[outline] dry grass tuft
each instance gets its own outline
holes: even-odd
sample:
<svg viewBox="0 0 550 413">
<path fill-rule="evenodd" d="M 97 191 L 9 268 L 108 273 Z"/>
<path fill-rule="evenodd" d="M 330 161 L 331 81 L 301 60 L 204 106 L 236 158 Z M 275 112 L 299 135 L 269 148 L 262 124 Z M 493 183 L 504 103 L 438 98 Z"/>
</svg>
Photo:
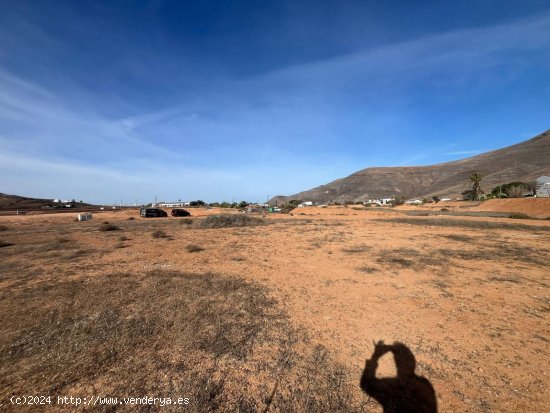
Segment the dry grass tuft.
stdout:
<svg viewBox="0 0 550 413">
<path fill-rule="evenodd" d="M 444 237 L 450 239 L 454 241 L 461 242 L 474 242 L 475 240 L 476 239 L 469 236 L 457 234 L 447 234 L 445 235 L 441 235 Z"/>
<path fill-rule="evenodd" d="M 59 251 L 68 250 L 76 248 L 76 243 L 70 239 L 66 237 L 60 237 L 52 241 L 40 245 L 40 250 L 43 252 Z"/>
<path fill-rule="evenodd" d="M 367 265 L 365 265 L 358 268 L 357 267 L 357 271 L 358 271 L 370 274 L 380 271 L 379 270 L 378 268 Z"/>
<path fill-rule="evenodd" d="M 370 251 L 372 248 L 372 246 L 366 245 L 354 245 L 356 246 L 347 247 L 342 249 L 343 252 L 346 253 L 354 254 L 359 253 L 364 253 Z"/>
<path fill-rule="evenodd" d="M 189 244 L 185 247 L 187 251 L 191 253 L 196 252 L 204 251 L 204 248 L 201 247 L 197 245 L 193 244 Z"/>
<path fill-rule="evenodd" d="M 151 236 L 156 239 L 158 239 L 167 238 L 168 236 L 164 231 L 160 230 L 156 230 L 152 232 Z"/>
<path fill-rule="evenodd" d="M 420 262 L 418 259 L 419 251 L 409 248 L 400 248 L 396 249 L 387 249 L 380 251 L 377 261 L 380 263 L 394 267 L 407 268 L 418 267 Z"/>
<path fill-rule="evenodd" d="M 99 228 L 99 231 L 114 231 L 119 230 L 121 229 L 117 226 L 106 221 L 102 223 Z"/>
<path fill-rule="evenodd" d="M 492 282 L 506 282 L 510 283 L 517 284 L 521 283 L 521 278 L 516 275 L 509 275 L 507 276 L 491 276 L 487 278 L 487 281 Z"/>
</svg>

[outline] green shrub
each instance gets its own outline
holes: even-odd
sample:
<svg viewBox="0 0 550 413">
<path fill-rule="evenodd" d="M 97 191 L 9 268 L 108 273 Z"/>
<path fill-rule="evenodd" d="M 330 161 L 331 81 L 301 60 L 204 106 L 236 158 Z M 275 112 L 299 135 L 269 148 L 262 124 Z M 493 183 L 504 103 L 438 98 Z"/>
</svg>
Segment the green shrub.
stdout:
<svg viewBox="0 0 550 413">
<path fill-rule="evenodd" d="M 514 198 L 523 197 L 524 193 L 534 192 L 535 188 L 535 182 L 524 182 L 516 181 L 514 182 L 504 183 L 493 188 L 491 192 L 495 197 L 509 197 Z"/>
</svg>

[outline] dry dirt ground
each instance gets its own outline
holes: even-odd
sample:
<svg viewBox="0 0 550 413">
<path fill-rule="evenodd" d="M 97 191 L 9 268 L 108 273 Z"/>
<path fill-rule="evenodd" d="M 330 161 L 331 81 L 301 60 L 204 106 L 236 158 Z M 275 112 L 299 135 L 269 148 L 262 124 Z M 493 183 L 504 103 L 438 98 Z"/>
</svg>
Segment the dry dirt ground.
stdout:
<svg viewBox="0 0 550 413">
<path fill-rule="evenodd" d="M 444 216 L 407 216 L 407 210 L 349 207 L 295 209 L 291 215 L 271 215 L 241 227 L 203 227 L 201 221 L 218 210 L 192 209 L 193 218 L 141 219 L 136 210 L 96 213 L 92 221 L 75 223 L 73 214 L 60 214 L 0 217 L 0 397 L 4 411 L 136 411 L 136 406 L 13 406 L 8 402 L 10 395 L 71 395 L 189 397 L 191 403 L 178 411 L 355 411 L 382 412 L 381 405 L 362 391 L 359 384 L 366 360 L 372 356 L 375 342 L 404 343 L 416 358 L 416 374 L 427 379 L 434 388 L 439 412 L 497 412 L 546 411 L 549 398 L 550 220 Z M 381 358 L 377 376 L 396 376 L 395 365 L 390 353 Z M 397 402 L 414 403 L 414 397 L 386 391 Z M 172 411 L 172 407 L 152 406 L 153 411 Z"/>
</svg>

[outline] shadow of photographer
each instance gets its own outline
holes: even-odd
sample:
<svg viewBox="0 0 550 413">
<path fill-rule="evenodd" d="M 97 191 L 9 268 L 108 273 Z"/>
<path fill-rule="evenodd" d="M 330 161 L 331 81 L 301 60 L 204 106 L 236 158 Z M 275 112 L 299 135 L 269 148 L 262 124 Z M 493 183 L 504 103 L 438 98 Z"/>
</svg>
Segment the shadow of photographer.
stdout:
<svg viewBox="0 0 550 413">
<path fill-rule="evenodd" d="M 415 371 L 416 365 L 415 357 L 409 348 L 402 343 L 397 342 L 391 345 L 386 345 L 382 340 L 375 344 L 375 348 L 371 358 L 367 360 L 360 382 L 361 389 L 381 404 L 385 413 L 417 412 L 422 413 L 437 413 L 437 403 L 434 389 L 430 381 L 423 377 L 416 375 Z M 398 376 L 379 379 L 375 377 L 379 359 L 388 352 L 393 353 Z"/>
</svg>

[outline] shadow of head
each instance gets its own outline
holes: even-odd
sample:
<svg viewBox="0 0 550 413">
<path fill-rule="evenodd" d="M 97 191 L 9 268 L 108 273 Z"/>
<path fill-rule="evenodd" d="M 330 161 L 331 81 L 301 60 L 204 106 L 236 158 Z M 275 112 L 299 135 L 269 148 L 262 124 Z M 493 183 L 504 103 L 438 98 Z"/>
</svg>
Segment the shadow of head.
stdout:
<svg viewBox="0 0 550 413">
<path fill-rule="evenodd" d="M 416 363 L 416 359 L 411 351 L 408 347 L 401 343 L 394 343 L 391 347 L 391 352 L 393 353 L 396 366 L 397 372 L 398 377 L 406 378 L 410 378 L 415 376 Z"/>
<path fill-rule="evenodd" d="M 415 372 L 416 360 L 412 352 L 405 344 L 396 342 L 391 345 L 387 345 L 380 341 L 375 344 L 374 351 L 370 359 L 366 360 L 365 368 L 362 375 L 360 383 L 362 390 L 381 404 L 385 413 L 410 412 L 424 412 L 428 413 L 437 412 L 437 405 L 434 388 L 426 378 L 418 376 Z M 397 377 L 381 378 L 376 378 L 376 371 L 379 359 L 389 351 L 393 354 L 397 372 Z"/>
</svg>

